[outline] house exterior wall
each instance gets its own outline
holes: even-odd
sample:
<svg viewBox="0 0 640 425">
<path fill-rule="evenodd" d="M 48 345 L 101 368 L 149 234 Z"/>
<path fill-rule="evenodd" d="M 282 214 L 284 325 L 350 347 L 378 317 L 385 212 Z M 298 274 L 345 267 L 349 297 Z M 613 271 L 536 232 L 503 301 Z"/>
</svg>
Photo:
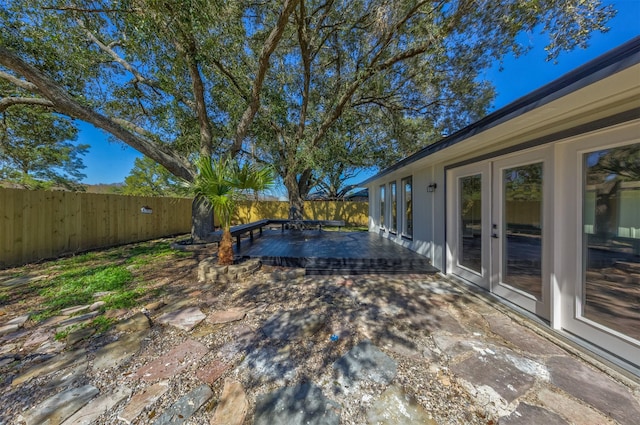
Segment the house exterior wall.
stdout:
<svg viewBox="0 0 640 425">
<path fill-rule="evenodd" d="M 519 304 L 523 297 L 514 290 L 495 293 L 548 321 L 550 327 L 559 331 L 567 331 L 613 354 L 635 373 L 640 373 L 640 342 L 632 329 L 640 326 L 640 319 L 624 315 L 627 324 L 618 326 L 615 318 L 592 321 L 585 312 L 586 274 L 591 273 L 584 257 L 590 248 L 585 239 L 592 231 L 588 216 L 583 224 L 584 205 L 590 205 L 588 190 L 583 184 L 585 158 L 590 152 L 640 144 L 640 65 L 636 56 L 636 62 L 579 88 L 559 88 L 564 94 L 547 102 L 541 101 L 481 130 L 468 132 L 468 137 L 446 144 L 402 165 L 393 167 L 366 182 L 371 194 L 375 194 L 370 206 L 369 230 L 430 258 L 433 265 L 445 273 L 458 274 L 454 263 L 456 252 L 455 244 L 462 244 L 450 234 L 457 224 L 456 207 L 456 179 L 450 177 L 458 170 L 481 168 L 489 183 L 487 191 L 494 206 L 487 206 L 491 223 L 485 222 L 482 237 L 488 238 L 496 222 L 523 223 L 545 220 L 541 259 L 541 272 L 544 292 L 536 302 Z M 379 204 L 379 186 L 395 180 L 400 189 L 401 179 L 407 176 L 413 177 L 414 221 L 413 238 L 407 238 L 390 232 L 385 224 L 379 222 L 376 211 Z M 497 203 L 502 165 L 518 164 L 520 157 L 543 165 L 545 197 L 541 207 L 539 202 Z M 634 222 L 639 213 L 633 209 L 640 202 L 637 188 L 640 184 L 622 182 L 609 208 L 612 218 L 607 230 L 617 238 L 628 238 L 633 242 L 639 223 Z M 488 257 L 491 265 L 481 269 L 488 277 L 479 285 L 491 292 L 499 286 L 496 282 L 498 256 L 507 251 L 495 251 L 496 242 L 492 239 L 482 247 L 484 262 Z M 627 282 L 631 277 L 602 276 L 603 280 L 615 278 Z M 404 219 L 399 209 L 398 220 Z"/>
</svg>

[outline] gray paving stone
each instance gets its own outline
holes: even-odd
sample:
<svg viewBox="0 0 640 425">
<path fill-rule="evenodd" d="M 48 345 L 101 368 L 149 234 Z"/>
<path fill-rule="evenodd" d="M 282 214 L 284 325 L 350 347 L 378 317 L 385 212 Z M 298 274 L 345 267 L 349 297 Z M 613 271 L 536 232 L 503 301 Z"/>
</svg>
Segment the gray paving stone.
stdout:
<svg viewBox="0 0 640 425">
<path fill-rule="evenodd" d="M 70 332 L 67 336 L 66 341 L 68 346 L 72 346 L 81 341 L 87 339 L 96 333 L 96 329 L 91 327 L 87 327 Z"/>
<path fill-rule="evenodd" d="M 562 355 L 566 352 L 556 345 L 538 335 L 515 322 L 505 315 L 500 314 L 488 316 L 487 319 L 492 331 L 511 343 L 524 352 L 537 355 Z"/>
<path fill-rule="evenodd" d="M 273 315 L 266 320 L 262 328 L 263 333 L 269 338 L 289 341 L 298 338 L 306 338 L 316 333 L 325 323 L 325 317 L 321 315 L 311 314 L 305 310 L 298 310 L 296 311 L 290 311 L 280 312 Z"/>
<path fill-rule="evenodd" d="M 283 387 L 271 393 L 258 397 L 254 417 L 254 425 L 338 425 L 340 421 L 340 409 L 337 403 L 325 397 L 320 388 L 310 382 L 292 387 Z"/>
<path fill-rule="evenodd" d="M 600 425 L 609 423 L 612 420 L 607 418 L 602 414 L 594 409 L 583 404 L 566 395 L 544 388 L 538 391 L 537 397 L 540 403 L 549 410 L 559 414 L 567 419 L 571 423 L 583 425 Z"/>
<path fill-rule="evenodd" d="M 16 331 L 20 329 L 20 325 L 16 324 L 6 324 L 0 327 L 0 336 L 3 336 L 11 333 Z"/>
<path fill-rule="evenodd" d="M 95 423 L 96 418 L 112 409 L 117 404 L 131 395 L 131 389 L 124 387 L 120 387 L 113 392 L 96 397 L 66 420 L 64 421 L 63 425 L 89 425 Z"/>
<path fill-rule="evenodd" d="M 333 368 L 338 376 L 338 381 L 344 390 L 346 390 L 355 386 L 359 380 L 367 380 L 382 384 L 389 384 L 395 377 L 397 373 L 397 363 L 392 359 L 371 343 L 371 341 L 366 340 L 361 342 L 344 355 L 333 364 Z"/>
<path fill-rule="evenodd" d="M 80 324 L 88 322 L 100 314 L 97 310 L 92 312 L 90 312 L 80 315 L 71 317 L 62 321 L 57 324 L 56 332 L 62 332 L 75 325 L 80 325 Z"/>
<path fill-rule="evenodd" d="M 210 425 L 242 425 L 248 410 L 248 403 L 244 389 L 238 381 L 226 377 L 221 397 L 214 414 L 210 421 Z"/>
<path fill-rule="evenodd" d="M 173 326 L 186 331 L 190 331 L 191 330 L 206 318 L 206 317 L 198 307 L 189 307 L 187 308 L 167 313 L 164 314 L 157 319 L 157 322 Z"/>
<path fill-rule="evenodd" d="M 52 425 L 56 425 L 60 424 L 74 413 L 85 405 L 100 392 L 98 389 L 90 384 L 84 386 L 63 391 L 46 400 L 28 411 L 29 412 L 23 416 L 27 425 L 39 425 L 43 424 Z"/>
<path fill-rule="evenodd" d="M 632 397 L 628 389 L 603 373 L 594 371 L 579 361 L 569 357 L 555 357 L 548 360 L 547 364 L 551 377 L 551 383 L 562 389 L 576 398 L 585 402 L 599 410 L 605 415 L 613 418 L 621 424 L 637 425 L 640 415 L 640 406 L 637 400 Z"/>
<path fill-rule="evenodd" d="M 500 425 L 529 425 L 533 424 L 556 425 L 566 425 L 569 423 L 558 415 L 540 407 L 524 403 L 520 403 L 514 412 L 507 416 L 500 418 Z"/>
<path fill-rule="evenodd" d="M 5 323 L 8 325 L 15 324 L 21 326 L 28 320 L 30 316 L 29 314 L 25 314 L 17 317 Z"/>
<path fill-rule="evenodd" d="M 42 276 L 21 276 L 13 278 L 6 279 L 0 282 L 0 285 L 8 287 L 16 287 L 25 285 L 34 282 L 44 279 L 48 276 L 44 275 Z"/>
<path fill-rule="evenodd" d="M 279 350 L 275 347 L 271 346 L 267 346 L 252 350 L 246 356 L 244 360 L 239 367 L 248 369 L 250 374 L 254 379 L 265 380 L 277 380 L 281 379 L 288 380 L 295 378 L 297 364 L 291 359 L 288 350 Z"/>
<path fill-rule="evenodd" d="M 86 362 L 86 351 L 82 349 L 76 351 L 63 353 L 55 356 L 52 358 L 34 366 L 15 378 L 12 382 L 12 386 L 16 386 L 31 379 L 32 378 L 48 374 L 76 364 Z"/>
<path fill-rule="evenodd" d="M 110 368 L 115 366 L 127 360 L 140 350 L 142 340 L 147 333 L 146 331 L 139 332 L 130 334 L 126 334 L 116 341 L 106 345 L 97 350 L 95 354 L 95 358 L 93 364 L 93 369 L 100 370 Z"/>
<path fill-rule="evenodd" d="M 383 392 L 367 411 L 367 423 L 373 425 L 411 425 L 415 424 L 432 425 L 437 425 L 426 410 L 413 398 L 396 385 L 391 385 L 388 389 Z"/>
<path fill-rule="evenodd" d="M 452 366 L 451 369 L 457 376 L 471 383 L 478 389 L 479 387 L 486 386 L 491 388 L 508 403 L 525 394 L 533 385 L 536 379 L 532 374 L 526 373 L 516 366 L 513 361 L 496 352 L 490 353 L 485 351 L 484 355 L 480 353 Z M 517 358 L 512 355 L 513 359 Z"/>
<path fill-rule="evenodd" d="M 146 315 L 140 312 L 124 320 L 118 322 L 114 327 L 116 331 L 123 332 L 133 332 L 142 331 L 150 328 L 150 322 Z"/>
<path fill-rule="evenodd" d="M 179 399 L 172 405 L 160 416 L 152 423 L 155 425 L 174 425 L 186 423 L 189 418 L 204 404 L 213 396 L 213 392 L 208 385 L 202 385 L 188 393 Z"/>
<path fill-rule="evenodd" d="M 88 311 L 90 307 L 90 305 L 78 305 L 69 307 L 66 308 L 61 310 L 60 313 L 62 315 L 66 315 L 70 316 L 79 313 Z"/>
</svg>

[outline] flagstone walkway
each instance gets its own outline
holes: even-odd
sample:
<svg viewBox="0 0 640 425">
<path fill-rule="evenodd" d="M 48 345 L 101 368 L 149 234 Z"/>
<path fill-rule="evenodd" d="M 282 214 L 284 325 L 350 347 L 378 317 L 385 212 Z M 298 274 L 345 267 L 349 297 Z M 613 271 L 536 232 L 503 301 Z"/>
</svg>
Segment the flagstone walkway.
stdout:
<svg viewBox="0 0 640 425">
<path fill-rule="evenodd" d="M 167 282 L 168 293 L 164 298 L 133 310 L 110 312 L 118 321 L 111 331 L 98 335 L 85 329 L 70 333 L 65 341 L 54 341 L 55 330 L 95 318 L 96 305 L 79 306 L 36 326 L 25 311 L 21 316 L 0 318 L 0 424 L 238 424 L 539 424 L 637 424 L 640 417 L 640 385 L 631 379 L 586 362 L 540 334 L 523 319 L 439 276 L 309 276 L 278 280 L 280 274 L 266 268 L 237 284 L 199 284 L 193 275 L 178 282 Z M 29 281 L 1 282 L 0 285 L 23 285 Z"/>
</svg>

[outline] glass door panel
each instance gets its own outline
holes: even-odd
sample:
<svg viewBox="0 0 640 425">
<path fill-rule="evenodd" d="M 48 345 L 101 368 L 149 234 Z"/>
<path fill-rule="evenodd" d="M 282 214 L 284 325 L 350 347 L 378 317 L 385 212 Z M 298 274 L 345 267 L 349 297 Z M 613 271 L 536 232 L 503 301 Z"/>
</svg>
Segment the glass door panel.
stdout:
<svg viewBox="0 0 640 425">
<path fill-rule="evenodd" d="M 640 142 L 635 144 L 588 153 L 583 155 L 584 173 L 583 200 L 583 284 L 582 317 L 640 341 L 640 310 L 638 306 L 640 282 Z"/>
<path fill-rule="evenodd" d="M 492 259 L 491 267 L 492 271 L 491 286 L 492 292 L 543 318 L 549 318 L 550 309 L 549 298 L 550 285 L 549 272 L 551 238 L 549 232 L 551 220 L 551 212 L 550 203 L 546 202 L 551 193 L 550 180 L 546 174 L 548 158 L 550 154 L 548 149 L 541 149 L 493 162 L 491 243 Z"/>
<path fill-rule="evenodd" d="M 504 194 L 502 206 L 503 216 L 502 283 L 510 286 L 534 297 L 538 300 L 542 299 L 542 189 L 543 168 L 542 163 L 536 163 L 502 170 L 502 181 Z"/>
<path fill-rule="evenodd" d="M 460 205 L 459 214 L 459 246 L 461 250 L 459 257 L 459 265 L 467 268 L 480 274 L 482 273 L 482 253 L 481 249 L 482 233 L 482 194 L 481 190 L 482 180 L 482 175 L 476 175 L 463 177 L 459 179 L 459 201 Z"/>
</svg>

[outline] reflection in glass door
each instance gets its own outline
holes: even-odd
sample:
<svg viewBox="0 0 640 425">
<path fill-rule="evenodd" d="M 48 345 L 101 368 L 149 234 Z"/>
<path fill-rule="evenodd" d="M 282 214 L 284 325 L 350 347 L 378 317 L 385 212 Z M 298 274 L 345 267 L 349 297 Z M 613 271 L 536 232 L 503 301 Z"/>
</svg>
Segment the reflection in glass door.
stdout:
<svg viewBox="0 0 640 425">
<path fill-rule="evenodd" d="M 482 233 L 482 197 L 481 188 L 482 178 L 480 174 L 463 177 L 459 179 L 459 226 L 458 245 L 461 251 L 459 254 L 459 265 L 481 274 L 482 274 L 482 253 L 481 249 Z"/>
<path fill-rule="evenodd" d="M 640 314 L 639 305 L 640 293 L 638 289 L 640 282 L 640 143 L 584 154 L 583 224 L 583 300 L 582 317 L 625 335 L 640 341 Z"/>
<path fill-rule="evenodd" d="M 502 228 L 503 238 L 501 282 L 534 297 L 538 300 L 542 300 L 542 186 L 543 170 L 542 163 L 536 163 L 502 170 L 502 189 L 504 194 L 502 205 Z"/>
<path fill-rule="evenodd" d="M 550 310 L 549 299 L 549 277 L 545 271 L 548 266 L 548 248 L 551 244 L 547 227 L 551 208 L 544 203 L 549 191 L 549 183 L 545 174 L 545 149 L 496 161 L 493 165 L 492 218 L 492 291 L 518 305 L 544 318 L 548 318 Z"/>
</svg>

